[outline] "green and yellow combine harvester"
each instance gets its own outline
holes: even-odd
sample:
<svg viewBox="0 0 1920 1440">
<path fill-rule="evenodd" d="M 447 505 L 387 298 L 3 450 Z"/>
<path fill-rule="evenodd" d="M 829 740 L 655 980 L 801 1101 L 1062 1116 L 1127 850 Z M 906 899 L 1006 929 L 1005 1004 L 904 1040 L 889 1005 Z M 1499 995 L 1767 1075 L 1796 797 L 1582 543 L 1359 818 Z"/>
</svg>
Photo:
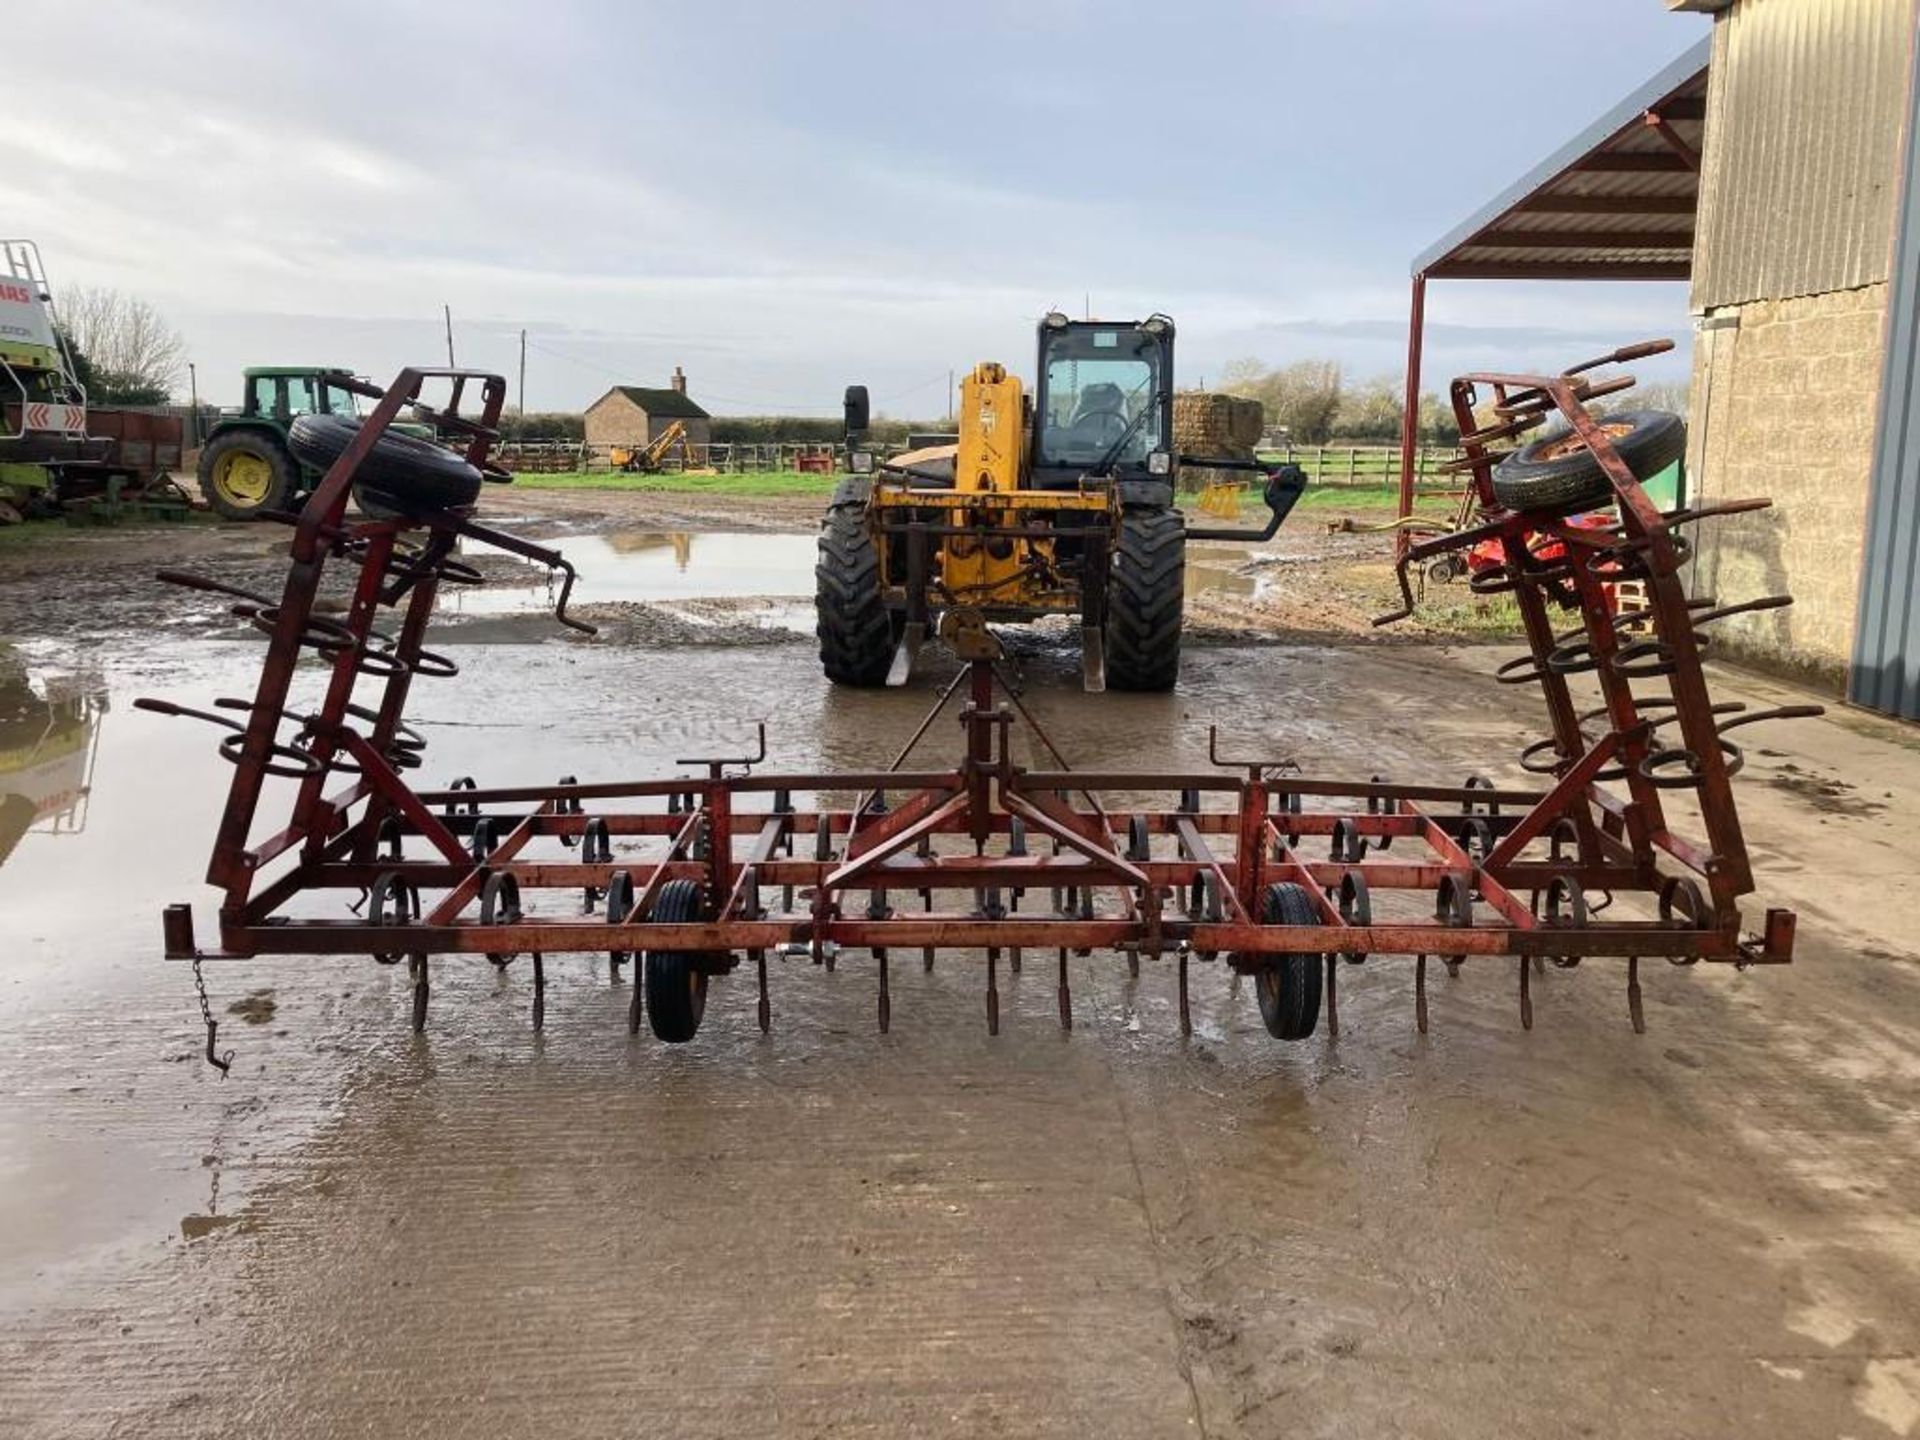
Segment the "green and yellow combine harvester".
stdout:
<svg viewBox="0 0 1920 1440">
<path fill-rule="evenodd" d="M 110 515 L 127 502 L 139 502 L 159 514 L 185 515 L 187 498 L 170 482 L 169 473 L 181 463 L 183 424 L 178 416 L 141 410 L 91 407 L 69 348 L 59 330 L 51 291 L 36 243 L 28 240 L 0 240 L 0 525 L 41 514 Z"/>
</svg>

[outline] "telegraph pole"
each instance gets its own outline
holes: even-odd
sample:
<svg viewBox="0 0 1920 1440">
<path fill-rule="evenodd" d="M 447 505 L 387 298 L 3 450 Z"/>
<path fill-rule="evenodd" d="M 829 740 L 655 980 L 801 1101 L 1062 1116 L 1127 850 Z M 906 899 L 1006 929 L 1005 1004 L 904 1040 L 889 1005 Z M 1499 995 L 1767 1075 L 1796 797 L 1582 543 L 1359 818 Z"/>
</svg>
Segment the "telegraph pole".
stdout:
<svg viewBox="0 0 1920 1440">
<path fill-rule="evenodd" d="M 523 327 L 519 333 L 519 356 L 518 397 L 517 404 L 523 423 L 525 414 L 524 393 L 526 358 L 527 332 Z"/>
<path fill-rule="evenodd" d="M 947 414 L 947 420 L 950 426 L 954 419 L 955 409 L 954 394 L 955 372 L 950 368 L 948 377 L 949 403 Z"/>
<path fill-rule="evenodd" d="M 443 312 L 445 320 L 445 329 L 447 349 L 447 361 L 449 368 L 456 368 L 450 310 L 450 304 L 443 304 Z"/>
</svg>

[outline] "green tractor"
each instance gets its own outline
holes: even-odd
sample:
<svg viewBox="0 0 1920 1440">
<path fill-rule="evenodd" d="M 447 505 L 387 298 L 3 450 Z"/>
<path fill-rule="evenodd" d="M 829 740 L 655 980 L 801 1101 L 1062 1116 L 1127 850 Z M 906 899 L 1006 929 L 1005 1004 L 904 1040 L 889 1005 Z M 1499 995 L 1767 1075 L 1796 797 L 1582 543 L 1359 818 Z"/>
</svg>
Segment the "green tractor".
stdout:
<svg viewBox="0 0 1920 1440">
<path fill-rule="evenodd" d="M 211 509 L 229 519 L 252 519 L 267 511 L 294 509 L 319 481 L 323 472 L 297 460 L 288 442 L 288 430 L 295 418 L 324 413 L 357 420 L 357 395 L 340 382 L 353 379 L 349 371 L 312 367 L 256 367 L 245 370 L 244 402 L 237 412 L 223 415 L 203 442 L 197 472 L 200 487 Z"/>
</svg>

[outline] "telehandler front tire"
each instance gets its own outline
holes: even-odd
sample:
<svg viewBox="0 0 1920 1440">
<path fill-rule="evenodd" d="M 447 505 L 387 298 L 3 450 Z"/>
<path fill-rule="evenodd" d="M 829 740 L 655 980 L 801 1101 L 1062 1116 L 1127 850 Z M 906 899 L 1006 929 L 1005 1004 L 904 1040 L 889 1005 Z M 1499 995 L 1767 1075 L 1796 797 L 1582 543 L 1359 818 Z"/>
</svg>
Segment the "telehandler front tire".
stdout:
<svg viewBox="0 0 1920 1440">
<path fill-rule="evenodd" d="M 1109 689 L 1160 693 L 1172 690 L 1178 679 L 1184 603 L 1185 520 L 1177 508 L 1170 506 L 1124 510 L 1110 569 L 1105 628 L 1105 671 Z"/>
<path fill-rule="evenodd" d="M 902 625 L 885 604 L 878 554 L 868 527 L 868 504 L 863 500 L 837 502 L 829 508 L 820 533 L 816 569 L 816 628 L 823 671 L 834 684 L 866 688 L 879 687 L 885 683 Z"/>
</svg>

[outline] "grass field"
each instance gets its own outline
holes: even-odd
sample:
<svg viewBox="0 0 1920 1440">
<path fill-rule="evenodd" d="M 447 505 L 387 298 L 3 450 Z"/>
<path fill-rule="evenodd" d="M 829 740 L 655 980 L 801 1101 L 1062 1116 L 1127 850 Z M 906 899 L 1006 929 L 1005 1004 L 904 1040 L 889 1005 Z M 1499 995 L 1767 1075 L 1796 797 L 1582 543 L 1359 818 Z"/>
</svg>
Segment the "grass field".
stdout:
<svg viewBox="0 0 1920 1440">
<path fill-rule="evenodd" d="M 640 474 L 585 472 L 516 475 L 514 485 L 523 489 L 548 490 L 573 489 L 582 490 L 759 497 L 802 496 L 829 496 L 840 478 L 837 474 L 805 474 L 785 471 L 734 474 Z"/>
<path fill-rule="evenodd" d="M 525 490 L 582 490 L 745 497 L 828 497 L 841 477 L 833 475 L 763 472 L 739 474 L 669 474 L 573 473 L 517 475 L 513 484 Z M 1306 511 L 1318 510 L 1393 511 L 1397 505 L 1398 484 L 1380 484 L 1310 486 L 1296 508 Z M 1450 501 L 1425 499 L 1419 507 L 1422 512 L 1448 513 Z M 1243 500 L 1242 515 L 1250 521 L 1261 507 L 1251 491 Z M 1182 506 L 1191 509 L 1198 496 L 1182 495 Z"/>
</svg>

